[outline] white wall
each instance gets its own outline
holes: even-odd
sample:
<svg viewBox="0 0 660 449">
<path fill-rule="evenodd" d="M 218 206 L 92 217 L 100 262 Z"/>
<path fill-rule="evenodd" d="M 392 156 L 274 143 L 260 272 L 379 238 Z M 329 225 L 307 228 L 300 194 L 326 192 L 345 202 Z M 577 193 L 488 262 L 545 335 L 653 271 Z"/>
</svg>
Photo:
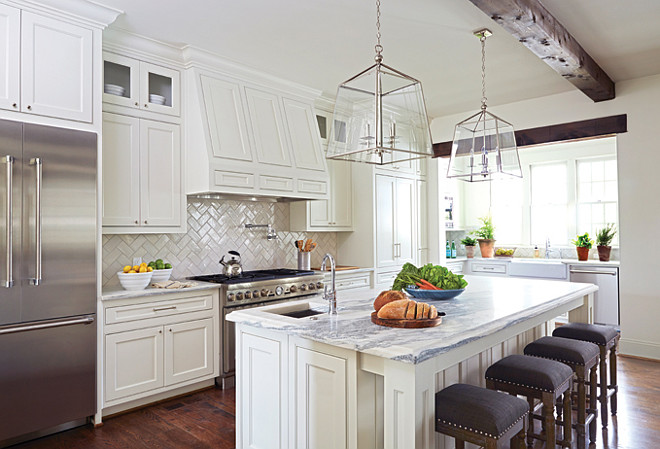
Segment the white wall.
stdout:
<svg viewBox="0 0 660 449">
<path fill-rule="evenodd" d="M 616 99 L 610 101 L 594 103 L 579 91 L 575 91 L 489 108 L 492 112 L 513 123 L 517 130 L 620 114 L 628 114 L 628 132 L 619 135 L 617 140 L 621 261 L 620 278 L 621 328 L 622 336 L 620 350 L 625 354 L 660 359 L 660 293 L 657 280 L 658 241 L 653 237 L 660 227 L 660 203 L 657 198 L 660 187 L 660 153 L 658 134 L 660 127 L 657 106 L 660 102 L 660 75 L 616 83 Z M 463 113 L 434 119 L 431 128 L 435 143 L 451 140 L 455 124 L 465 118 L 470 111 Z"/>
</svg>

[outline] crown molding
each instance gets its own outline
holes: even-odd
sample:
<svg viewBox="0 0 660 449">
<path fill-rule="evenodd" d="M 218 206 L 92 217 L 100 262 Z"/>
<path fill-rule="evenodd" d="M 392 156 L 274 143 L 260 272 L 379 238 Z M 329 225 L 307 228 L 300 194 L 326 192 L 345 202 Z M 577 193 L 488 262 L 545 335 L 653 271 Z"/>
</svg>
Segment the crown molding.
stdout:
<svg viewBox="0 0 660 449">
<path fill-rule="evenodd" d="M 3 0 L 4 3 L 23 9 L 41 13 L 53 17 L 57 17 L 72 20 L 89 25 L 90 24 L 98 28 L 105 28 L 115 21 L 118 16 L 125 12 L 114 8 L 108 7 L 92 1 L 86 0 L 41 0 L 37 1 L 31 0 Z"/>
<path fill-rule="evenodd" d="M 115 27 L 109 27 L 103 31 L 103 50 L 120 54 L 151 62 L 177 66 L 183 68 L 182 51 L 182 47 L 154 39 Z"/>
</svg>

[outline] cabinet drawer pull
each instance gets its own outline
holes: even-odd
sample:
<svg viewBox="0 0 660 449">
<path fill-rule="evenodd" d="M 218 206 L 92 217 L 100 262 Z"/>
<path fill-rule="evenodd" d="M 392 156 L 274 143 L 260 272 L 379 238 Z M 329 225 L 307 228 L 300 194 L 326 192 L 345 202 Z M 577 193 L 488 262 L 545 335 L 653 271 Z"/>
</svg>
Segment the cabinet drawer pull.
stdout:
<svg viewBox="0 0 660 449">
<path fill-rule="evenodd" d="M 570 270 L 570 273 L 589 274 L 602 274 L 616 276 L 616 272 L 605 271 L 585 270 Z"/>
<path fill-rule="evenodd" d="M 153 311 L 156 312 L 168 310 L 173 310 L 177 308 L 177 306 L 167 306 L 165 307 L 158 307 L 153 308 Z"/>
</svg>

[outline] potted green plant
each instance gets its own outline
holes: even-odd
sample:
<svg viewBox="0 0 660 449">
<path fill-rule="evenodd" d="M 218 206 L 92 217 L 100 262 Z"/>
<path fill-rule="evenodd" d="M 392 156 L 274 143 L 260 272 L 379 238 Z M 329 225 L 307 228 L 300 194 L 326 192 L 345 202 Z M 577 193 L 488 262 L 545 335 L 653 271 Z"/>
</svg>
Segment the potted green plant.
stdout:
<svg viewBox="0 0 660 449">
<path fill-rule="evenodd" d="M 583 261 L 588 260 L 589 250 L 592 248 L 594 241 L 590 238 L 588 233 L 578 236 L 572 242 L 576 247 L 578 258 L 578 260 Z"/>
<path fill-rule="evenodd" d="M 599 258 L 600 261 L 610 261 L 611 243 L 617 231 L 613 223 L 609 223 L 604 228 L 597 230 L 596 235 L 596 241 Z"/>
<path fill-rule="evenodd" d="M 482 222 L 482 227 L 472 233 L 478 237 L 478 239 L 481 255 L 484 258 L 493 258 L 494 254 L 494 245 L 495 241 L 494 236 L 494 228 L 491 215 L 486 216 L 478 219 Z"/>
<path fill-rule="evenodd" d="M 474 256 L 477 243 L 477 239 L 470 237 L 469 235 L 467 236 L 461 240 L 461 243 L 465 246 L 467 259 L 468 258 L 473 258 Z"/>
</svg>

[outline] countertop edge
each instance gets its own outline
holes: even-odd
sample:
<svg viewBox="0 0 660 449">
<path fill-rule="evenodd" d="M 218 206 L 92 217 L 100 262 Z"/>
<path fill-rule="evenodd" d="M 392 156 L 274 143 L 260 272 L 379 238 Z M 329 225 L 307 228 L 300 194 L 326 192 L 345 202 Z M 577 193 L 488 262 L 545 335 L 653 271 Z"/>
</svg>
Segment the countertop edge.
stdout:
<svg viewBox="0 0 660 449">
<path fill-rule="evenodd" d="M 143 290 L 132 291 L 130 290 L 125 290 L 119 285 L 114 285 L 107 287 L 102 290 L 101 299 L 103 302 L 121 299 L 136 298 L 142 297 L 157 296 L 167 294 L 193 292 L 220 288 L 219 284 L 210 283 L 198 281 L 192 281 L 198 284 L 194 286 L 180 289 L 162 289 L 149 287 Z M 182 282 L 190 282 L 190 281 L 183 279 Z"/>
</svg>

